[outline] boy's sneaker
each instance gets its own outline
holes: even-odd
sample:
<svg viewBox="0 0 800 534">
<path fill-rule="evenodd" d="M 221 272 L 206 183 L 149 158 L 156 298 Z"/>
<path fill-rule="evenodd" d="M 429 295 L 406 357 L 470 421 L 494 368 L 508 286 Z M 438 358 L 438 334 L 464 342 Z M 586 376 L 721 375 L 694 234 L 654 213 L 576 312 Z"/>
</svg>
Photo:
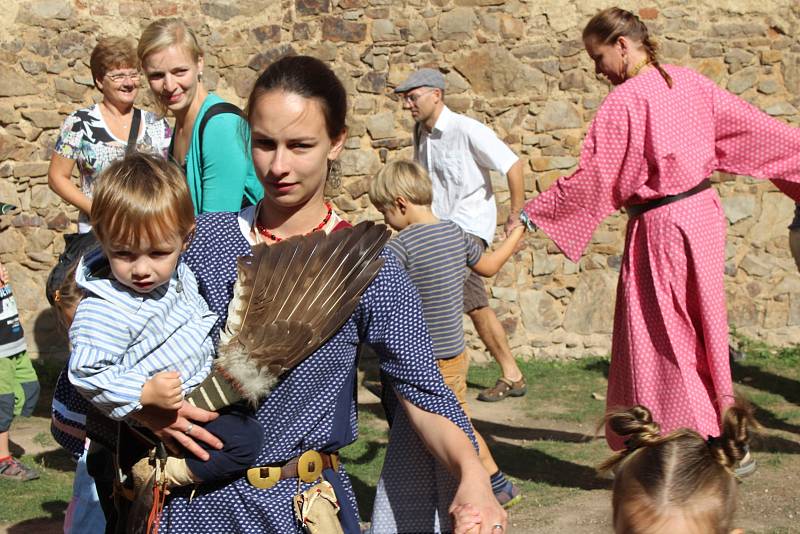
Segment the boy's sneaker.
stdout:
<svg viewBox="0 0 800 534">
<path fill-rule="evenodd" d="M 0 477 L 20 481 L 27 481 L 39 478 L 39 474 L 33 469 L 28 467 L 15 458 L 10 457 L 0 462 Z"/>
<path fill-rule="evenodd" d="M 509 480 L 502 488 L 494 492 L 494 494 L 499 504 L 506 510 L 521 501 L 522 496 L 518 487 L 516 486 Z"/>
</svg>

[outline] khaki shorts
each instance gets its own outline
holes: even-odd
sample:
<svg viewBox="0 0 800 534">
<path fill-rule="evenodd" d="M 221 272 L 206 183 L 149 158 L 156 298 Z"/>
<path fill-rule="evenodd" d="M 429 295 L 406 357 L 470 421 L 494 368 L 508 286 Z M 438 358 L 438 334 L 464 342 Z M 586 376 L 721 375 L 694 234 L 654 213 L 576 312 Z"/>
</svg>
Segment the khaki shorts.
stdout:
<svg viewBox="0 0 800 534">
<path fill-rule="evenodd" d="M 466 396 L 467 392 L 467 377 L 469 365 L 469 361 L 465 351 L 460 354 L 452 358 L 444 359 L 437 359 L 436 361 L 445 383 L 453 392 L 466 415 L 470 417 Z"/>
<path fill-rule="evenodd" d="M 468 313 L 476 309 L 489 306 L 489 304 L 486 292 L 484 278 L 479 275 L 467 266 L 467 277 L 464 284 L 464 312 Z M 472 234 L 466 234 L 471 238 L 476 241 L 486 250 L 487 246 L 486 242 L 482 239 Z"/>
</svg>

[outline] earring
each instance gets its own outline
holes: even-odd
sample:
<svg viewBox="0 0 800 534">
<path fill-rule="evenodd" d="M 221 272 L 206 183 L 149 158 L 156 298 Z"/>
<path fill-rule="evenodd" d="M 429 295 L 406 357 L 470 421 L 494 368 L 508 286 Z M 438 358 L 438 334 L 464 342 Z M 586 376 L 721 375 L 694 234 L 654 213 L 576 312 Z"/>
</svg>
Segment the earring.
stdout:
<svg viewBox="0 0 800 534">
<path fill-rule="evenodd" d="M 328 160 L 327 172 L 326 181 L 326 187 L 333 191 L 338 190 L 341 186 L 341 167 L 340 163 L 336 160 Z"/>
<path fill-rule="evenodd" d="M 197 79 L 198 81 L 202 81 L 203 76 L 203 72 L 201 71 L 202 72 L 198 72 Z"/>
</svg>

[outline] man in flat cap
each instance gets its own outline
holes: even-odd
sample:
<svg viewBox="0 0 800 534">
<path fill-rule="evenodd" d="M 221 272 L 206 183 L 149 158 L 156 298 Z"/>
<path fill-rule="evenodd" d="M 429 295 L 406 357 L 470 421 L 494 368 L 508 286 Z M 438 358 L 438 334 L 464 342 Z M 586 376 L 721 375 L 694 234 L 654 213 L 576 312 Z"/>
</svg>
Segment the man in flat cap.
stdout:
<svg viewBox="0 0 800 534">
<path fill-rule="evenodd" d="M 429 172 L 433 188 L 432 212 L 439 218 L 453 221 L 485 247 L 490 246 L 495 233 L 497 210 L 489 172 L 493 170 L 506 174 L 510 193 L 510 214 L 505 225 L 506 233 L 520 223 L 518 217 L 524 202 L 524 191 L 522 163 L 512 150 L 487 127 L 474 119 L 453 112 L 444 104 L 445 78 L 437 69 L 423 68 L 412 73 L 394 92 L 400 94 L 404 108 L 409 110 L 416 123 L 414 130 L 414 159 Z M 525 380 L 511 353 L 507 337 L 493 310 L 489 307 L 483 279 L 470 270 L 465 284 L 464 309 L 471 318 L 480 337 L 501 368 L 502 374 L 495 386 L 481 392 L 478 398 L 484 401 L 498 401 L 510 396 L 523 396 L 526 392 Z"/>
</svg>

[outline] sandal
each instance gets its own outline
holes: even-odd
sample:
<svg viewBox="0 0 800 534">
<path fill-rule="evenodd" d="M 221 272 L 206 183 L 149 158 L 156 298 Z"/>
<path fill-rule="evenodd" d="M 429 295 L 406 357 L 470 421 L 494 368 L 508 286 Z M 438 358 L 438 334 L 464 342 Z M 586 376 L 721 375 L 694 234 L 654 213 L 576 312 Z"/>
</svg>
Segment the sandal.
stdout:
<svg viewBox="0 0 800 534">
<path fill-rule="evenodd" d="M 483 391 L 477 396 L 478 400 L 488 402 L 496 402 L 502 400 L 507 397 L 517 397 L 524 396 L 527 391 L 527 387 L 524 376 L 518 381 L 514 382 L 502 376 L 497 379 L 497 381 L 494 386 Z"/>
</svg>

